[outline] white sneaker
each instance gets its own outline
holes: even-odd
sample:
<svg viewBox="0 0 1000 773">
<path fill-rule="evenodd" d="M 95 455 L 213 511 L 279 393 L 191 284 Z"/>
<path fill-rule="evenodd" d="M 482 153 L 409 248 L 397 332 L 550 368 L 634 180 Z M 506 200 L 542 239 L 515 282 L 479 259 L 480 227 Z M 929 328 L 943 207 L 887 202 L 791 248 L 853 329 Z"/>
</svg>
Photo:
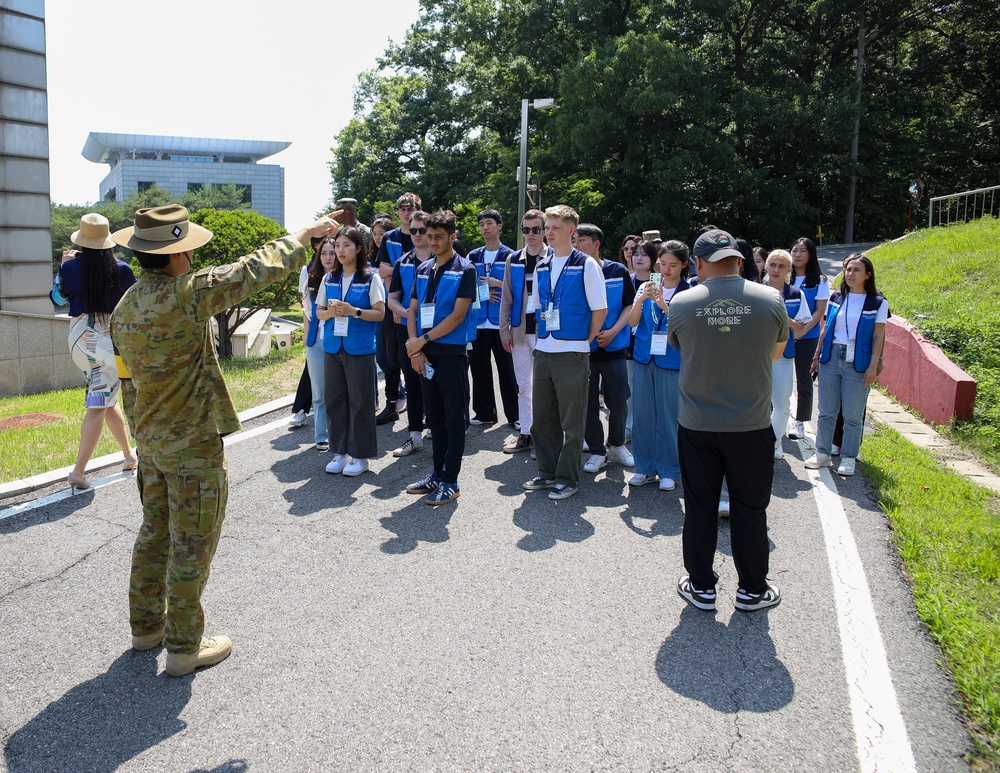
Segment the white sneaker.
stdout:
<svg viewBox="0 0 1000 773">
<path fill-rule="evenodd" d="M 639 473 L 635 473 L 628 479 L 628 485 L 633 486 L 641 486 L 656 481 L 656 475 L 648 475 Z"/>
<path fill-rule="evenodd" d="M 851 457 L 843 457 L 837 469 L 837 473 L 846 477 L 851 476 L 855 473 L 856 465 L 856 459 Z"/>
<path fill-rule="evenodd" d="M 521 428 L 521 424 L 520 420 L 516 420 L 514 423 L 514 429 L 520 432 Z"/>
<path fill-rule="evenodd" d="M 590 456 L 587 462 L 583 466 L 583 471 L 592 474 L 596 473 L 603 469 L 607 466 L 607 457 L 602 455 L 597 455 L 595 454 Z"/>
<path fill-rule="evenodd" d="M 307 415 L 305 411 L 300 410 L 290 417 L 288 422 L 291 427 L 300 427 L 305 425 L 307 417 Z"/>
<path fill-rule="evenodd" d="M 364 472 L 369 470 L 369 464 L 367 459 L 360 459 L 350 458 L 350 462 L 343 468 L 343 475 L 351 477 L 359 476 Z"/>
<path fill-rule="evenodd" d="M 806 460 L 804 466 L 808 469 L 818 469 L 832 466 L 832 461 L 830 455 L 816 451 L 810 458 Z"/>
<path fill-rule="evenodd" d="M 789 423 L 786 434 L 791 439 L 805 439 L 805 434 L 804 423 L 800 421 L 793 421 Z"/>
<path fill-rule="evenodd" d="M 675 489 L 675 480 L 668 478 L 661 478 L 659 482 L 659 491 L 671 491 Z"/>
<path fill-rule="evenodd" d="M 831 444 L 831 456 L 839 456 L 841 451 L 841 447 L 835 444 Z"/>
<path fill-rule="evenodd" d="M 348 456 L 338 454 L 334 456 L 333 460 L 325 466 L 326 473 L 337 474 L 342 473 L 348 463 Z"/>
<path fill-rule="evenodd" d="M 727 500 L 720 500 L 718 508 L 718 512 L 721 517 L 729 517 L 730 513 L 730 502 Z"/>
<path fill-rule="evenodd" d="M 415 452 L 423 450 L 424 446 L 422 440 L 416 441 L 411 437 L 399 448 L 393 451 L 393 456 L 398 458 L 407 456 Z"/>
<path fill-rule="evenodd" d="M 618 463 L 625 467 L 630 468 L 635 466 L 634 458 L 631 452 L 624 446 L 608 446 L 607 453 L 609 459 Z"/>
<path fill-rule="evenodd" d="M 583 452 L 588 453 L 589 453 L 590 449 L 588 444 L 585 440 L 582 447 Z"/>
<path fill-rule="evenodd" d="M 780 439 L 775 441 L 774 450 L 774 460 L 779 460 L 783 459 L 784 455 L 783 450 Z"/>
</svg>

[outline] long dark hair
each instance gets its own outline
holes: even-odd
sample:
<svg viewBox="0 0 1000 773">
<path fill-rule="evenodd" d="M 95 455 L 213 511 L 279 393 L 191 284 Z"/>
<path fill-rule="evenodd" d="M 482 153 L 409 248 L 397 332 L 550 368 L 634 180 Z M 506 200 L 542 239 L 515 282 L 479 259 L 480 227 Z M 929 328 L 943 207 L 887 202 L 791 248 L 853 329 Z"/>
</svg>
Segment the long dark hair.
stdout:
<svg viewBox="0 0 1000 773">
<path fill-rule="evenodd" d="M 864 253 L 852 253 L 845 258 L 842 265 L 845 270 L 849 264 L 854 261 L 859 261 L 864 264 L 869 275 L 865 282 L 864 287 L 866 294 L 871 295 L 881 295 L 876 288 L 875 279 L 875 270 L 872 262 Z M 839 289 L 842 296 L 849 293 L 850 289 L 846 281 L 846 272 L 841 280 Z"/>
<path fill-rule="evenodd" d="M 308 288 L 314 293 L 317 291 L 326 273 L 321 261 L 320 256 L 324 244 L 335 244 L 335 238 L 329 234 L 320 238 L 315 242 L 313 259 L 309 266 L 307 278 Z"/>
<path fill-rule="evenodd" d="M 815 243 L 810 239 L 806 237 L 801 237 L 792 243 L 792 248 L 800 244 L 806 248 L 809 257 L 805 269 L 805 280 L 802 286 L 809 287 L 813 287 L 819 285 L 823 277 L 822 271 L 819 262 Z M 793 263 L 792 276 L 798 275 L 796 268 Z"/>
<path fill-rule="evenodd" d="M 366 257 L 364 242 L 362 235 L 359 229 L 351 226 L 343 226 L 338 231 L 334 239 L 344 236 L 352 241 L 357 246 L 356 269 L 356 279 L 367 280 L 371 269 L 370 265 Z M 334 265 L 331 273 L 340 274 L 344 270 L 340 263 L 339 258 L 335 258 Z"/>
<path fill-rule="evenodd" d="M 683 265 L 680 274 L 681 279 L 686 280 L 689 274 L 690 260 L 690 250 L 686 244 L 678 240 L 670 240 L 661 242 L 657 250 L 657 257 L 661 256 L 665 253 L 669 253 L 675 256 Z"/>
<path fill-rule="evenodd" d="M 384 231 L 383 235 L 383 239 L 387 233 L 395 228 L 394 224 L 390 217 L 386 216 L 377 216 L 372 220 L 371 228 L 373 229 L 377 226 L 381 227 Z M 374 233 L 368 255 L 368 259 L 373 259 L 377 256 L 380 246 L 375 244 Z"/>
<path fill-rule="evenodd" d="M 79 258 L 82 262 L 82 298 L 86 314 L 106 319 L 113 310 L 120 297 L 121 278 L 118 263 L 114 256 L 112 249 L 96 249 L 81 246 Z"/>
</svg>

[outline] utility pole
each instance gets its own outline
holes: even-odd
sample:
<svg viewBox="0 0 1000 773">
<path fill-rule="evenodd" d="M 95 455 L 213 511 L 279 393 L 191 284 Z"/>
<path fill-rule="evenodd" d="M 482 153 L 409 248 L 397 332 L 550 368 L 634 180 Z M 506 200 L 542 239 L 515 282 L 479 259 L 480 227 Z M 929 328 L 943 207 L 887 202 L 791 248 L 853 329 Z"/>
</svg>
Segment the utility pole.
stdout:
<svg viewBox="0 0 1000 773">
<path fill-rule="evenodd" d="M 854 229 L 857 177 L 857 169 L 859 150 L 859 141 L 862 106 L 863 79 L 866 36 L 866 13 L 863 1 L 859 7 L 859 27 L 858 46 L 856 50 L 856 68 L 857 86 L 856 111 L 854 130 L 850 150 L 850 174 L 847 211 L 844 234 L 844 243 L 851 244 L 854 240 Z"/>
</svg>

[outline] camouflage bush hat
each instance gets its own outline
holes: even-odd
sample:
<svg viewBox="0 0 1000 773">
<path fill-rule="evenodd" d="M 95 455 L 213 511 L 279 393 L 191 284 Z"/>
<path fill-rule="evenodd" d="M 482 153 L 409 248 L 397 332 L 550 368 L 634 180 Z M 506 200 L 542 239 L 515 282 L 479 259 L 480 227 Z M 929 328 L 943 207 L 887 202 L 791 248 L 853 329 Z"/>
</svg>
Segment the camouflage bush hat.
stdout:
<svg viewBox="0 0 1000 773">
<path fill-rule="evenodd" d="M 211 231 L 189 221 L 189 211 L 183 206 L 176 204 L 136 210 L 134 225 L 115 232 L 111 237 L 118 245 L 136 251 L 153 254 L 167 255 L 196 249 L 210 241 L 213 235 Z"/>
<path fill-rule="evenodd" d="M 72 243 L 82 247 L 97 249 L 109 249 L 115 246 L 110 236 L 110 225 L 108 219 L 99 213 L 87 213 L 81 217 L 79 229 L 71 234 L 70 239 Z"/>
</svg>

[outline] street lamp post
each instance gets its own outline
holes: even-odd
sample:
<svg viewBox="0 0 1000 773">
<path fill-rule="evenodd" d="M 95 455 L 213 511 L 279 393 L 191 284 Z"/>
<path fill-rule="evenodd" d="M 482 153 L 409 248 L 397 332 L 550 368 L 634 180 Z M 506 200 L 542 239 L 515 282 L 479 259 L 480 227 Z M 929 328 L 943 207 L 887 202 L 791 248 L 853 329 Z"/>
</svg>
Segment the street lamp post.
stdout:
<svg viewBox="0 0 1000 773">
<path fill-rule="evenodd" d="M 550 109 L 556 106 L 555 100 L 550 98 L 533 99 L 522 99 L 520 156 L 520 163 L 518 171 L 518 215 L 516 226 L 518 249 L 523 248 L 524 242 L 520 229 L 525 210 L 527 186 L 528 116 L 529 105 L 539 110 Z"/>
</svg>

